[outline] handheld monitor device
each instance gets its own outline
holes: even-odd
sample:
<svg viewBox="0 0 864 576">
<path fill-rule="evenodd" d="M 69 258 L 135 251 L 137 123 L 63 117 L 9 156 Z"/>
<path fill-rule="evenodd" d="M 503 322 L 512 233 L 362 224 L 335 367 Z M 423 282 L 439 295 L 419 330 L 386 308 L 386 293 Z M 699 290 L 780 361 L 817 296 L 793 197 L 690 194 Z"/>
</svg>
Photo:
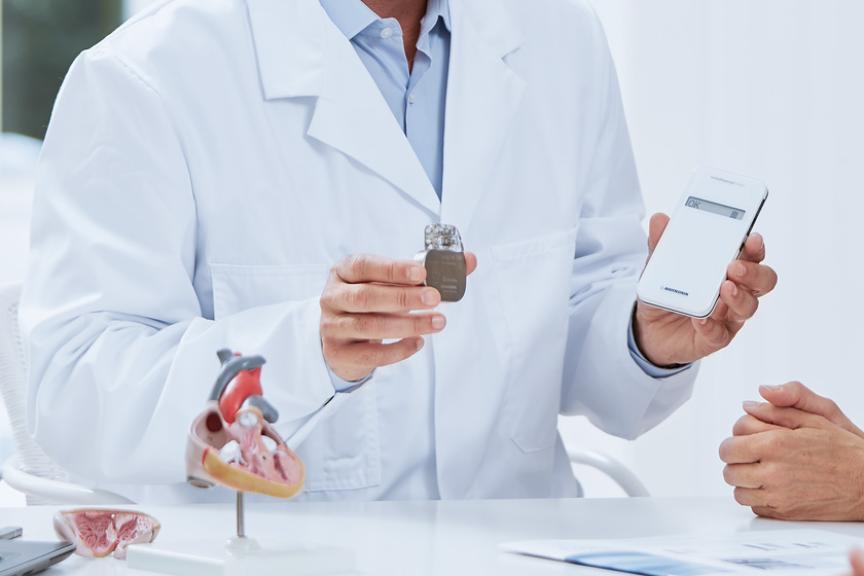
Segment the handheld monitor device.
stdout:
<svg viewBox="0 0 864 576">
<path fill-rule="evenodd" d="M 739 254 L 768 196 L 768 191 L 764 183 L 754 179 L 714 170 L 701 169 L 696 171 L 687 190 L 674 210 L 669 223 L 645 269 L 638 285 L 638 297 L 644 303 L 690 317 L 703 318 L 710 316 L 716 305 L 728 266 Z"/>
</svg>

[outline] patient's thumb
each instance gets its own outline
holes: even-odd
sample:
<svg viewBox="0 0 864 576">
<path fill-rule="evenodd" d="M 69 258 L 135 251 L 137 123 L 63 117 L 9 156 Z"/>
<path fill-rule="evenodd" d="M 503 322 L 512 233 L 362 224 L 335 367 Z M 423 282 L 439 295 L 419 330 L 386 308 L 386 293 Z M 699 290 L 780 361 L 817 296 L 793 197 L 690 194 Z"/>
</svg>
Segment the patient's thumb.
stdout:
<svg viewBox="0 0 864 576">
<path fill-rule="evenodd" d="M 760 393 L 765 400 L 777 407 L 789 407 L 820 416 L 837 425 L 859 436 L 864 437 L 864 433 L 848 419 L 835 402 L 814 392 L 799 382 L 791 382 L 780 386 L 760 386 Z"/>
<path fill-rule="evenodd" d="M 799 383 L 795 382 L 781 385 L 763 385 L 759 387 L 760 395 L 767 401 L 777 407 L 795 407 L 802 403 L 803 398 L 807 393 L 812 394 L 806 387 Z"/>
</svg>

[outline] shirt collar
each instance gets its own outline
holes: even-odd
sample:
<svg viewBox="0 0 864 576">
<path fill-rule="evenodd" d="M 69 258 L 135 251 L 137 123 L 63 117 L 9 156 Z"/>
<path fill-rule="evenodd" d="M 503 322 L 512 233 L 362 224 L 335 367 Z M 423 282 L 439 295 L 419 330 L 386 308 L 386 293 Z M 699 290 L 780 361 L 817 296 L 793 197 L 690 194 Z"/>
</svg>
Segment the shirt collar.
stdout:
<svg viewBox="0 0 864 576">
<path fill-rule="evenodd" d="M 322 6 L 332 21 L 350 41 L 361 32 L 375 22 L 379 20 L 378 16 L 361 0 L 319 0 Z"/>
<path fill-rule="evenodd" d="M 439 19 L 443 22 L 444 27 L 449 31 L 451 31 L 449 0 L 428 0 L 427 14 L 424 17 L 424 22 L 422 28 L 424 32 L 427 28 L 430 30 L 435 27 Z"/>
<path fill-rule="evenodd" d="M 376 13 L 369 8 L 362 0 L 319 0 L 322 6 L 332 21 L 347 39 L 351 40 L 371 25 L 380 20 Z M 440 19 L 449 32 L 450 28 L 450 19 L 449 0 L 428 0 L 427 12 L 423 19 L 421 30 L 421 36 L 432 30 Z"/>
</svg>

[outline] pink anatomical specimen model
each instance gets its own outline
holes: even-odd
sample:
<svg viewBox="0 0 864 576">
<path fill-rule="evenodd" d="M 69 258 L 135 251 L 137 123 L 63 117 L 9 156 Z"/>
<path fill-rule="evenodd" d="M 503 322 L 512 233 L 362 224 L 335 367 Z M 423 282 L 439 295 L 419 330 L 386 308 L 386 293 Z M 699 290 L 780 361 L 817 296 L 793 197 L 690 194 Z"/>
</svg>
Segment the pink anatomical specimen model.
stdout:
<svg viewBox="0 0 864 576">
<path fill-rule="evenodd" d="M 139 512 L 105 509 L 78 509 L 69 511 L 59 512 L 54 516 L 54 528 L 61 538 L 76 545 L 76 554 L 88 557 L 103 557 L 113 553 L 116 558 L 125 558 L 127 545 L 153 542 L 159 532 L 160 524 L 155 518 Z"/>
</svg>

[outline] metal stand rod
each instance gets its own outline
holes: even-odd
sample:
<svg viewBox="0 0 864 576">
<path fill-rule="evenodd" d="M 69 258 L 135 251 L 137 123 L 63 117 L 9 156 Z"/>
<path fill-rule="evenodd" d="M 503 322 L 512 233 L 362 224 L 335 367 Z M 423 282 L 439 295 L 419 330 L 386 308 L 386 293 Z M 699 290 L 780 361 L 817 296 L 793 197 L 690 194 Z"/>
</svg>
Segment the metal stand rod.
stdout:
<svg viewBox="0 0 864 576">
<path fill-rule="evenodd" d="M 246 538 L 245 529 L 245 517 L 244 496 L 243 492 L 238 491 L 236 494 L 236 523 L 237 537 L 241 539 Z"/>
</svg>

